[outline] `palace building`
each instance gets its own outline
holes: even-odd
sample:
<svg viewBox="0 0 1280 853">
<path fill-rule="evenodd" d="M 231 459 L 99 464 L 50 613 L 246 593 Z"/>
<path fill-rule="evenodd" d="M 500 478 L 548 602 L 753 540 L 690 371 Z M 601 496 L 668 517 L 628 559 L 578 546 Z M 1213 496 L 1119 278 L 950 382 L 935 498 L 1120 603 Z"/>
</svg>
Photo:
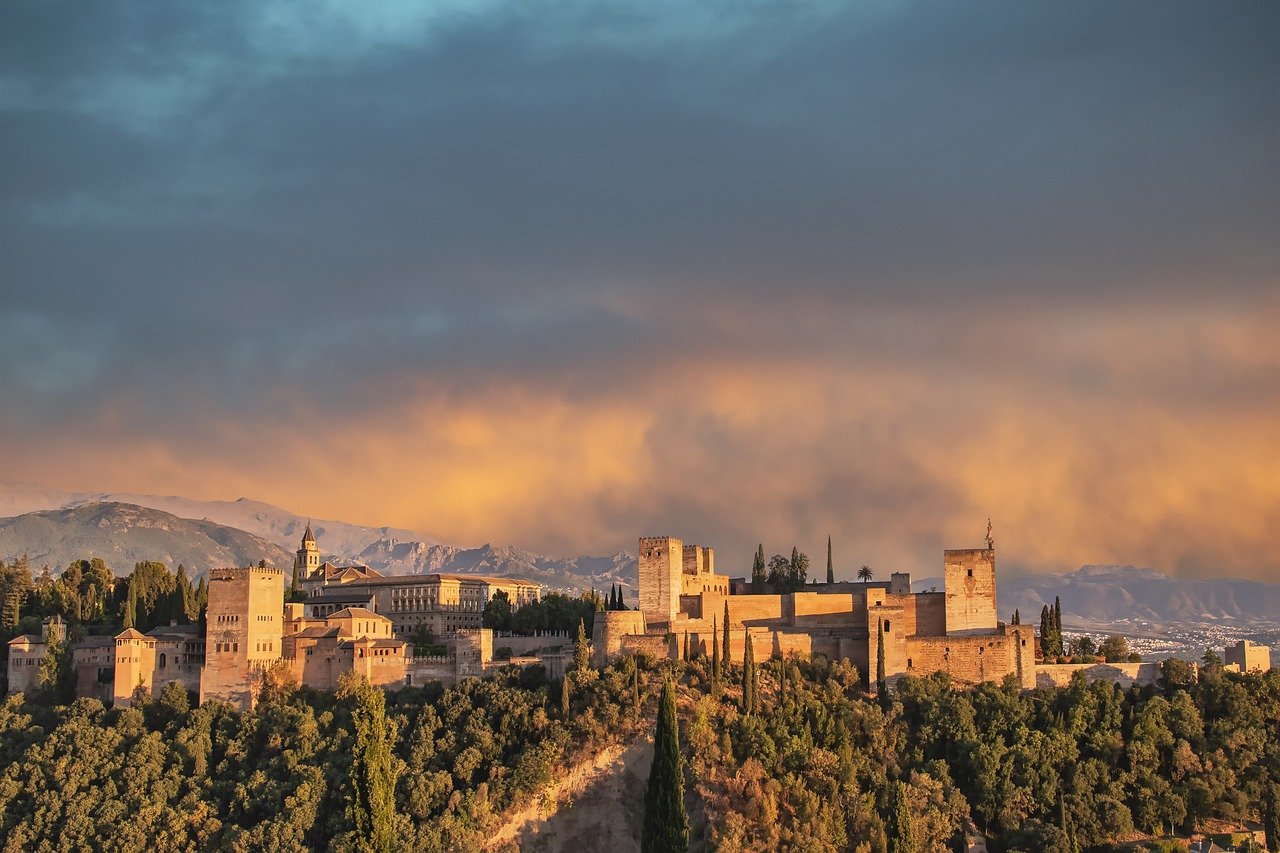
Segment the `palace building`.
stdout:
<svg viewBox="0 0 1280 853">
<path fill-rule="evenodd" d="M 439 636 L 480 627 L 485 606 L 500 591 L 506 594 L 513 610 L 539 600 L 541 587 L 533 581 L 466 574 L 436 573 L 421 575 L 385 576 L 365 565 L 337 566 L 321 560 L 315 537 L 309 524 L 295 558 L 294 571 L 306 596 L 303 609 L 308 617 L 321 617 L 352 607 L 361 607 L 388 617 L 391 621 L 393 635 L 409 638 L 424 628 Z"/>
</svg>

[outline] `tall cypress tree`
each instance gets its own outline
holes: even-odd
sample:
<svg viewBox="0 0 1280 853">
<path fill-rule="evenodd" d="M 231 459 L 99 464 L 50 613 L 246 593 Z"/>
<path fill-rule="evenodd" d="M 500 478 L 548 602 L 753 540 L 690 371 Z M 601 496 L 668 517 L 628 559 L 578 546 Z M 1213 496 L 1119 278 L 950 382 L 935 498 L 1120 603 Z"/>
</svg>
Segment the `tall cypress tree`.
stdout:
<svg viewBox="0 0 1280 853">
<path fill-rule="evenodd" d="M 1280 850 L 1280 782 L 1270 781 L 1264 787 L 1264 828 L 1267 850 L 1276 853 Z"/>
<path fill-rule="evenodd" d="M 1060 597 L 1055 596 L 1055 601 L 1052 613 L 1053 625 L 1054 648 L 1056 655 L 1062 655 L 1064 651 L 1061 620 L 1061 608 Z"/>
<path fill-rule="evenodd" d="M 1020 625 L 1020 612 L 1016 607 L 1011 621 L 1015 625 Z"/>
<path fill-rule="evenodd" d="M 730 622 L 728 601 L 726 599 L 724 603 L 723 622 L 723 636 L 721 654 L 721 664 L 723 668 L 727 669 L 731 662 L 730 649 Z"/>
<path fill-rule="evenodd" d="M 394 789 L 396 776 L 392 759 L 391 743 L 385 711 L 385 693 L 365 682 L 356 693 L 352 719 L 355 737 L 350 775 L 352 786 L 352 795 L 348 811 L 357 835 L 370 850 L 384 852 L 393 850 L 396 818 Z"/>
<path fill-rule="evenodd" d="M 590 647 L 586 638 L 584 621 L 580 619 L 575 647 L 575 671 L 585 671 L 590 665 Z"/>
<path fill-rule="evenodd" d="M 570 676 L 567 672 L 560 681 L 560 703 L 561 719 L 567 722 L 570 717 L 571 711 L 570 693 L 571 689 L 570 682 Z"/>
<path fill-rule="evenodd" d="M 762 543 L 759 545 L 754 559 L 752 571 L 752 582 L 753 592 L 758 594 L 763 593 L 765 585 L 767 581 L 767 570 L 765 562 L 764 551 Z"/>
<path fill-rule="evenodd" d="M 1047 658 L 1052 656 L 1052 621 L 1048 605 L 1043 605 L 1042 610 L 1040 624 L 1040 643 L 1043 656 Z"/>
<path fill-rule="evenodd" d="M 886 667 L 885 662 L 884 639 L 883 620 L 877 616 L 877 649 L 876 678 L 877 694 L 883 697 L 885 693 Z"/>
<path fill-rule="evenodd" d="M 639 665 L 633 661 L 632 698 L 633 714 L 638 718 L 641 712 L 641 697 L 639 679 Z"/>
<path fill-rule="evenodd" d="M 711 666 L 713 683 L 719 684 L 720 676 L 720 657 L 719 644 L 716 640 L 718 635 L 718 627 L 716 617 L 713 615 L 712 648 Z"/>
<path fill-rule="evenodd" d="M 683 638 L 683 647 L 682 660 L 686 662 L 690 662 L 690 649 L 689 634 L 687 630 L 685 630 Z"/>
<path fill-rule="evenodd" d="M 126 629 L 135 627 L 137 623 L 137 608 L 138 604 L 137 585 L 136 575 L 130 577 L 128 581 L 128 594 L 123 619 L 123 627 Z"/>
<path fill-rule="evenodd" d="M 832 542 L 830 534 L 828 537 L 827 560 L 827 584 L 834 584 L 834 575 L 832 555 Z"/>
<path fill-rule="evenodd" d="M 664 684 L 659 704 L 659 712 L 655 731 L 654 756 L 645 794 L 641 846 L 643 853 L 677 853 L 687 851 L 689 828 L 683 800 L 683 764 L 680 749 L 674 685 L 669 678 Z"/>
<path fill-rule="evenodd" d="M 780 655 L 778 665 L 779 695 L 779 706 L 785 705 L 786 701 L 787 685 L 786 666 L 785 661 Z"/>
<path fill-rule="evenodd" d="M 756 676 L 753 647 L 749 631 L 747 631 L 744 653 L 742 684 L 742 697 L 741 710 L 743 714 L 749 715 L 755 712 L 757 703 L 756 694 Z"/>
<path fill-rule="evenodd" d="M 890 853 L 917 853 L 917 848 L 906 787 L 903 782 L 897 781 L 894 788 L 894 809 L 890 840 Z"/>
</svg>

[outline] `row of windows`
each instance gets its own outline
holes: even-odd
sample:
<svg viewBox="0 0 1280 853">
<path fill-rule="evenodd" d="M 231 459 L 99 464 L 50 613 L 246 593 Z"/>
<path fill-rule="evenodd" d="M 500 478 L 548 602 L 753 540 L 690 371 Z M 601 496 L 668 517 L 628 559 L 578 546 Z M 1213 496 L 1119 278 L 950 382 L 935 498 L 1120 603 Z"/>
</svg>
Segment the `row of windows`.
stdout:
<svg viewBox="0 0 1280 853">
<path fill-rule="evenodd" d="M 238 643 L 216 643 L 216 652 L 220 653 L 223 652 L 238 652 Z"/>
<path fill-rule="evenodd" d="M 274 616 L 268 615 L 259 615 L 256 617 L 256 621 L 265 622 L 269 622 L 274 620 Z"/>
<path fill-rule="evenodd" d="M 263 641 L 255 644 L 257 652 L 270 652 L 274 651 L 274 643 L 270 642 L 263 643 Z"/>
<path fill-rule="evenodd" d="M 225 614 L 217 616 L 216 621 L 218 623 L 239 622 L 240 618 L 238 614 Z"/>
</svg>

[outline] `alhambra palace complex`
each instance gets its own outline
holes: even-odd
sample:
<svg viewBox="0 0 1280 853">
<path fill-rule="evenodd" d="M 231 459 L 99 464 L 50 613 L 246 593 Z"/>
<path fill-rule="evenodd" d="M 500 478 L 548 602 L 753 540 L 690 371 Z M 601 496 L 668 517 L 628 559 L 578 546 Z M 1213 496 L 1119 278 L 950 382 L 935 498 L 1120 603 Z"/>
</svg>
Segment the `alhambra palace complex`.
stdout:
<svg viewBox="0 0 1280 853">
<path fill-rule="evenodd" d="M 158 695 L 165 684 L 176 681 L 201 698 L 251 708 L 266 675 L 274 671 L 301 685 L 331 691 L 342 674 L 353 671 L 388 689 L 435 680 L 450 682 L 482 674 L 493 662 L 493 631 L 480 627 L 484 606 L 501 590 L 514 609 L 539 599 L 540 587 L 530 581 L 460 574 L 436 574 L 386 577 L 367 567 L 323 564 L 309 525 L 293 565 L 307 599 L 285 603 L 285 572 L 271 567 L 227 568 L 210 572 L 205 626 L 173 625 L 143 633 L 131 628 L 113 637 L 96 637 L 72 646 L 78 695 L 128 705 L 139 688 Z M 945 672 L 958 682 L 1000 681 L 1013 674 L 1023 688 L 1065 685 L 1076 671 L 1125 685 L 1155 681 L 1159 664 L 1037 664 L 1038 641 L 1031 625 L 1007 625 L 996 618 L 995 547 L 944 551 L 944 590 L 912 593 L 909 574 L 895 572 L 887 582 L 807 584 L 804 591 L 782 594 L 753 591 L 749 582 L 715 573 L 714 550 L 659 536 L 639 540 L 639 609 L 596 613 L 592 641 L 594 662 L 599 666 L 629 653 L 678 659 L 685 641 L 693 654 L 707 654 L 723 638 L 726 611 L 731 659 L 741 661 L 748 641 L 758 661 L 777 655 L 821 655 L 852 661 L 867 678 L 882 654 L 887 684 L 905 676 Z M 36 689 L 41 659 L 65 627 L 56 618 L 45 624 L 42 635 L 22 635 L 9 642 L 9 692 Z M 1227 666 L 1242 671 L 1270 668 L 1269 649 L 1244 641 L 1224 652 Z M 566 652 L 547 647 L 548 638 L 530 638 L 522 647 L 538 653 L 511 662 L 545 665 L 551 678 L 562 677 Z M 406 640 L 425 626 L 446 642 L 447 655 L 413 658 Z"/>
<path fill-rule="evenodd" d="M 995 548 L 945 551 L 945 592 L 910 593 L 910 575 L 896 572 L 885 582 L 812 584 L 803 591 L 785 594 L 751 594 L 748 583 L 714 573 L 714 549 L 684 545 L 678 538 L 642 538 L 639 543 L 640 610 L 598 614 L 594 642 L 599 661 L 631 650 L 659 651 L 662 644 L 689 636 L 690 648 L 707 653 L 723 634 L 723 620 L 727 605 L 731 659 L 741 661 L 748 640 L 758 661 L 776 654 L 809 656 L 818 652 L 832 659 L 849 659 L 865 674 L 875 670 L 882 635 L 886 678 L 945 671 L 960 682 L 992 681 L 1015 673 L 1023 687 L 1036 687 L 1036 636 L 1031 625 L 1005 625 L 996 618 Z"/>
</svg>

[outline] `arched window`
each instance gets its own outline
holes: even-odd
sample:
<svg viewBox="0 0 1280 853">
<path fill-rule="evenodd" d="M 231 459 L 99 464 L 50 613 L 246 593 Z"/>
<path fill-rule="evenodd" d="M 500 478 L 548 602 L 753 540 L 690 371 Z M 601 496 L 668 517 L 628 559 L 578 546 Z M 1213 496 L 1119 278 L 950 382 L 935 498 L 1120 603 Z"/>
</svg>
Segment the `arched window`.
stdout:
<svg viewBox="0 0 1280 853">
<path fill-rule="evenodd" d="M 166 656 L 164 652 L 159 655 L 159 668 L 164 669 L 166 666 Z"/>
</svg>

